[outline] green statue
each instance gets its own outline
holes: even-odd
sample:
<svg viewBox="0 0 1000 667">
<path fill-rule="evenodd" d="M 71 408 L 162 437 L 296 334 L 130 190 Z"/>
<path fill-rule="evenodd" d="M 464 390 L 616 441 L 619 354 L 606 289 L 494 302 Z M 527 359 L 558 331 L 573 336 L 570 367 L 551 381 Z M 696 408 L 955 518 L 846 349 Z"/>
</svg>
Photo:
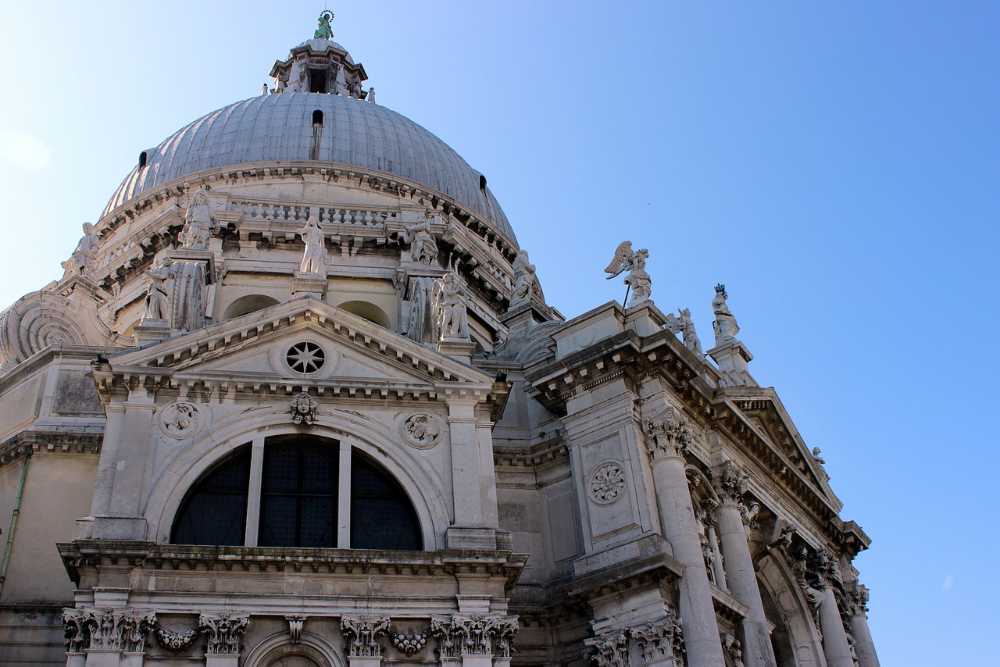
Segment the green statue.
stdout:
<svg viewBox="0 0 1000 667">
<path fill-rule="evenodd" d="M 314 38 L 332 40 L 333 34 L 331 22 L 334 17 L 334 12 L 325 9 L 320 15 L 318 19 L 318 26 L 314 33 Z"/>
</svg>

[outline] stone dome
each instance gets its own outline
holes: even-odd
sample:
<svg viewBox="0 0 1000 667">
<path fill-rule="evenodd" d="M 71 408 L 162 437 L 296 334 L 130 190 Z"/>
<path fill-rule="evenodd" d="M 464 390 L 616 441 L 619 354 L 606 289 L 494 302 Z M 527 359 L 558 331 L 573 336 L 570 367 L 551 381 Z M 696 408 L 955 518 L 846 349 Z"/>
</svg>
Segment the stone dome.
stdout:
<svg viewBox="0 0 1000 667">
<path fill-rule="evenodd" d="M 516 237 L 499 204 L 488 188 L 481 188 L 482 176 L 450 147 L 432 133 L 400 114 L 379 105 L 345 95 L 285 91 L 281 94 L 262 95 L 231 104 L 199 118 L 168 137 L 155 148 L 144 151 L 144 157 L 119 185 L 102 213 L 102 217 L 123 204 L 174 180 L 192 176 L 200 172 L 239 164 L 266 161 L 300 162 L 311 160 L 314 112 L 322 112 L 323 131 L 318 150 L 318 160 L 357 167 L 409 180 L 427 189 L 450 197 L 516 244 Z"/>
</svg>

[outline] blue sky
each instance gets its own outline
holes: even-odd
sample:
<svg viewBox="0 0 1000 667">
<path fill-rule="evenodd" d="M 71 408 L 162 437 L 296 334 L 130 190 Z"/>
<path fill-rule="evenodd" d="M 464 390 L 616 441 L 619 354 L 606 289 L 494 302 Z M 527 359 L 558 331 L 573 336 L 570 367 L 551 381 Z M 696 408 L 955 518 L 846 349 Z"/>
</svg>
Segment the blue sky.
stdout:
<svg viewBox="0 0 1000 667">
<path fill-rule="evenodd" d="M 957 3 L 817 3 L 336 2 L 335 36 L 365 65 L 380 102 L 427 126 L 485 174 L 538 268 L 548 300 L 570 317 L 624 293 L 620 281 L 605 281 L 601 271 L 623 238 L 649 249 L 654 301 L 664 310 L 690 306 L 704 341 L 710 340 L 712 286 L 725 281 L 760 383 L 776 388 L 810 446 L 821 446 L 846 518 L 858 520 L 874 541 L 856 562 L 872 592 L 870 621 L 883 665 L 999 664 L 996 559 L 996 432 L 987 403 L 1000 363 L 988 344 L 999 325 L 995 263 L 998 242 L 1000 3 Z M 0 107 L 0 180 L 5 236 L 0 303 L 6 304 L 60 276 L 59 264 L 74 248 L 82 221 L 93 221 L 139 152 L 199 115 L 258 92 L 273 61 L 311 33 L 321 2 L 2 3 L 4 102 Z"/>
</svg>

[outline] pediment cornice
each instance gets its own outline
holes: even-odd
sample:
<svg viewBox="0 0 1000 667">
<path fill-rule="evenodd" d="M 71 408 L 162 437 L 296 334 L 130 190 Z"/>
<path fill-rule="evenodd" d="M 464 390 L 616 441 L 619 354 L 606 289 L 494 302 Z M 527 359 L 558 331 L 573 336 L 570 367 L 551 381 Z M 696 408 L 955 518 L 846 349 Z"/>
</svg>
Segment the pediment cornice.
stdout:
<svg viewBox="0 0 1000 667">
<path fill-rule="evenodd" d="M 482 400 L 494 389 L 494 381 L 479 371 L 346 311 L 309 298 L 300 298 L 140 349 L 108 357 L 95 365 L 95 379 L 102 394 L 134 388 L 140 384 L 151 388 L 202 385 L 211 393 L 229 393 L 242 392 L 286 394 L 296 391 L 313 391 L 320 395 L 375 399 L 422 400 L 453 396 L 465 396 Z M 218 362 L 229 356 L 305 332 L 321 336 L 360 357 L 374 360 L 394 371 L 394 377 L 327 377 L 322 379 L 282 376 L 267 371 L 219 370 Z"/>
</svg>

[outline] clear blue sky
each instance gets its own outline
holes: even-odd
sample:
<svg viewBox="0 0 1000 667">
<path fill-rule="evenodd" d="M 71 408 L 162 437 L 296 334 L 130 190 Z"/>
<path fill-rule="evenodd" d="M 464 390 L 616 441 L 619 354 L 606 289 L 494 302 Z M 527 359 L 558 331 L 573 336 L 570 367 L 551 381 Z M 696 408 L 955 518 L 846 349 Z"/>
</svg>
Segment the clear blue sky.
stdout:
<svg viewBox="0 0 1000 667">
<path fill-rule="evenodd" d="M 688 305 L 706 342 L 710 339 L 712 285 L 723 280 L 754 358 L 751 369 L 762 384 L 775 386 L 809 444 L 822 447 L 846 517 L 860 522 L 874 541 L 856 562 L 872 591 L 870 620 L 883 665 L 1000 665 L 997 563 L 996 435 L 988 394 L 1000 376 L 999 354 L 987 345 L 999 326 L 995 258 L 998 245 L 1000 3 L 976 3 L 734 3 L 464 2 L 336 2 L 335 37 L 364 63 L 381 102 L 431 129 L 485 174 L 538 268 L 548 300 L 570 317 L 623 293 L 620 281 L 605 282 L 601 270 L 623 238 L 649 249 L 655 301 L 665 310 Z M 57 278 L 84 221 L 93 221 L 138 154 L 187 122 L 222 105 L 257 94 L 273 61 L 310 34 L 322 2 L 9 2 L 0 6 L 0 52 L 6 65 L 0 119 L 0 186 L 3 190 L 2 304 Z"/>
</svg>

